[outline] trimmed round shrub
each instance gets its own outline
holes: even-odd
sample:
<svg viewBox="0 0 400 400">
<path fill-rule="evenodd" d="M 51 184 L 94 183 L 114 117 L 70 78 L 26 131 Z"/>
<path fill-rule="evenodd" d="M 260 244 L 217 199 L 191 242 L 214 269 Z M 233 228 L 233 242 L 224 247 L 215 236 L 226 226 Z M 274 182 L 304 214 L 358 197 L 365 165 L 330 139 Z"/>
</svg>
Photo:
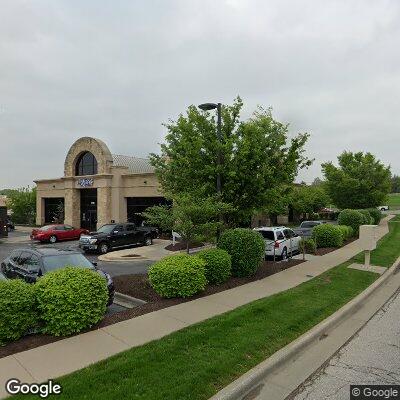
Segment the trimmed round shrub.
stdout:
<svg viewBox="0 0 400 400">
<path fill-rule="evenodd" d="M 360 209 L 359 212 L 364 215 L 364 224 L 369 225 L 373 223 L 373 219 L 369 211 L 365 209 Z"/>
<path fill-rule="evenodd" d="M 368 210 L 373 220 L 372 224 L 378 225 L 380 222 L 382 218 L 382 212 L 379 210 L 375 208 L 370 208 L 366 210 Z"/>
<path fill-rule="evenodd" d="M 261 235 L 256 231 L 250 229 L 238 228 L 233 229 L 229 229 L 223 232 L 218 243 L 218 248 L 225 250 L 232 256 L 232 276 L 244 277 L 253 275 L 259 267 L 265 255 L 265 242 Z"/>
<path fill-rule="evenodd" d="M 64 336 L 79 332 L 99 322 L 104 316 L 108 299 L 108 294 L 107 283 L 104 277 L 95 271 L 83 268 L 69 266 L 62 269 L 51 272 L 42 277 L 35 285 L 39 314 L 44 325 L 43 332 L 58 336 Z"/>
<path fill-rule="evenodd" d="M 342 234 L 343 238 L 343 240 L 347 240 L 353 237 L 354 232 L 352 227 L 344 225 L 337 225 L 337 228 L 339 228 Z"/>
<path fill-rule="evenodd" d="M 214 248 L 200 251 L 195 255 L 205 261 L 205 275 L 208 282 L 212 284 L 220 284 L 226 281 L 231 275 L 231 270 L 232 266 L 231 257 L 228 252 L 222 249 Z"/>
<path fill-rule="evenodd" d="M 316 252 L 317 246 L 315 240 L 311 238 L 307 238 L 309 239 L 302 239 L 299 244 L 300 248 L 300 251 L 303 252 L 310 254 L 315 254 Z"/>
<path fill-rule="evenodd" d="M 196 256 L 191 256 L 187 254 L 179 254 L 165 257 L 151 266 L 148 273 L 150 283 L 153 288 L 160 296 L 168 298 L 177 297 L 189 297 L 203 290 L 207 284 L 207 280 L 205 274 L 205 261 Z"/>
<path fill-rule="evenodd" d="M 342 246 L 343 242 L 343 238 L 341 230 L 336 225 L 330 224 L 322 224 L 324 225 L 319 225 L 313 228 L 312 235 L 313 239 L 316 241 L 317 247 L 321 248 L 322 247 L 338 247 Z"/>
<path fill-rule="evenodd" d="M 0 344 L 4 344 L 7 342 L 17 340 L 37 325 L 37 315 L 34 285 L 31 285 L 19 279 L 13 280 L 0 280 Z"/>
<path fill-rule="evenodd" d="M 338 220 L 338 224 L 341 225 L 345 225 L 353 227 L 354 235 L 358 235 L 359 230 L 359 226 L 364 224 L 365 219 L 364 215 L 360 212 L 356 210 L 349 209 L 345 209 L 339 213 Z"/>
</svg>

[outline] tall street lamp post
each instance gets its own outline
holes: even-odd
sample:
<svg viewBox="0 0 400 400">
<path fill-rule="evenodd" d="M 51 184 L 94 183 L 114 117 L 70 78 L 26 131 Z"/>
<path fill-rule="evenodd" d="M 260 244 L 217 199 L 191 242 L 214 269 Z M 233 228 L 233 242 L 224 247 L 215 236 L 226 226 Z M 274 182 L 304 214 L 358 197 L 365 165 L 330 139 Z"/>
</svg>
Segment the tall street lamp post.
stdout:
<svg viewBox="0 0 400 400">
<path fill-rule="evenodd" d="M 215 109 L 217 109 L 217 137 L 219 142 L 222 143 L 222 131 L 221 127 L 222 123 L 221 116 L 221 110 L 222 104 L 220 103 L 205 103 L 198 106 L 201 110 L 205 111 L 209 111 Z M 221 154 L 220 150 L 218 150 L 217 159 L 217 168 L 218 166 L 217 181 L 216 183 L 217 187 L 217 191 L 218 195 L 221 195 L 222 190 L 221 181 L 221 177 L 220 173 L 219 168 L 220 167 L 222 162 L 221 158 Z"/>
<path fill-rule="evenodd" d="M 221 127 L 222 123 L 221 113 L 222 103 L 205 103 L 198 106 L 201 110 L 205 111 L 209 111 L 217 108 L 217 138 L 220 144 L 222 143 L 222 131 Z M 218 168 L 216 185 L 217 187 L 217 193 L 220 198 L 222 191 L 220 167 L 222 163 L 221 151 L 222 150 L 218 149 L 217 156 L 217 168 Z M 217 241 L 219 240 L 220 234 L 220 228 L 218 228 L 217 233 Z M 220 222 L 223 223 L 222 214 L 219 217 Z"/>
</svg>

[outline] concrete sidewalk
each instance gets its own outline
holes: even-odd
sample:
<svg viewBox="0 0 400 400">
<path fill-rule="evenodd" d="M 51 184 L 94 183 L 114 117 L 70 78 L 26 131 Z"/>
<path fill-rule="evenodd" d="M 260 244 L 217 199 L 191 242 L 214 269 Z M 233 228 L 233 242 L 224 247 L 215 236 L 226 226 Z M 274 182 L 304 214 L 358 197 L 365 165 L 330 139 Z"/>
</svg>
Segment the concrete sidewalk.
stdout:
<svg viewBox="0 0 400 400">
<path fill-rule="evenodd" d="M 294 287 L 316 276 L 349 259 L 361 251 L 358 239 L 350 244 L 331 253 L 310 260 L 289 269 L 263 279 L 212 295 L 150 313 L 93 331 L 79 335 L 0 359 L 0 397 L 6 396 L 5 383 L 9 378 L 17 378 L 24 382 L 40 382 L 67 374 L 123 351 L 159 338 L 193 324 L 234 309 L 240 306 Z M 378 229 L 378 237 L 385 235 L 388 231 L 387 216 L 381 223 Z"/>
</svg>

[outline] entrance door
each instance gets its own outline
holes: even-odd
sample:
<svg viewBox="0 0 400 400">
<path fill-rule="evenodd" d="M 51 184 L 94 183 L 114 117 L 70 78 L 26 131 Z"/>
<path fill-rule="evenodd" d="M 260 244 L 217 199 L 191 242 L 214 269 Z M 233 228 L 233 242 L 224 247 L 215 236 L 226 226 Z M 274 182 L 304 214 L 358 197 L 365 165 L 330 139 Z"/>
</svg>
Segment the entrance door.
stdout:
<svg viewBox="0 0 400 400">
<path fill-rule="evenodd" d="M 97 226 L 97 189 L 83 189 L 79 192 L 81 192 L 81 197 L 80 201 L 81 205 L 81 228 L 87 229 L 90 231 L 95 231 Z"/>
</svg>

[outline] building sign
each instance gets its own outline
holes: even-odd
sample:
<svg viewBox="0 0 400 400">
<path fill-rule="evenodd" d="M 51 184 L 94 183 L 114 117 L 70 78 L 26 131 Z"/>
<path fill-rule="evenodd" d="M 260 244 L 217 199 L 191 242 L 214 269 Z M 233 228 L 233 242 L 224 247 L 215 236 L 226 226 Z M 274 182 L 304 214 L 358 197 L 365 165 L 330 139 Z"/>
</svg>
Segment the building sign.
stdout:
<svg viewBox="0 0 400 400">
<path fill-rule="evenodd" d="M 92 178 L 82 178 L 78 180 L 79 187 L 80 186 L 84 188 L 85 188 L 93 186 L 94 182 L 94 179 Z"/>
</svg>

